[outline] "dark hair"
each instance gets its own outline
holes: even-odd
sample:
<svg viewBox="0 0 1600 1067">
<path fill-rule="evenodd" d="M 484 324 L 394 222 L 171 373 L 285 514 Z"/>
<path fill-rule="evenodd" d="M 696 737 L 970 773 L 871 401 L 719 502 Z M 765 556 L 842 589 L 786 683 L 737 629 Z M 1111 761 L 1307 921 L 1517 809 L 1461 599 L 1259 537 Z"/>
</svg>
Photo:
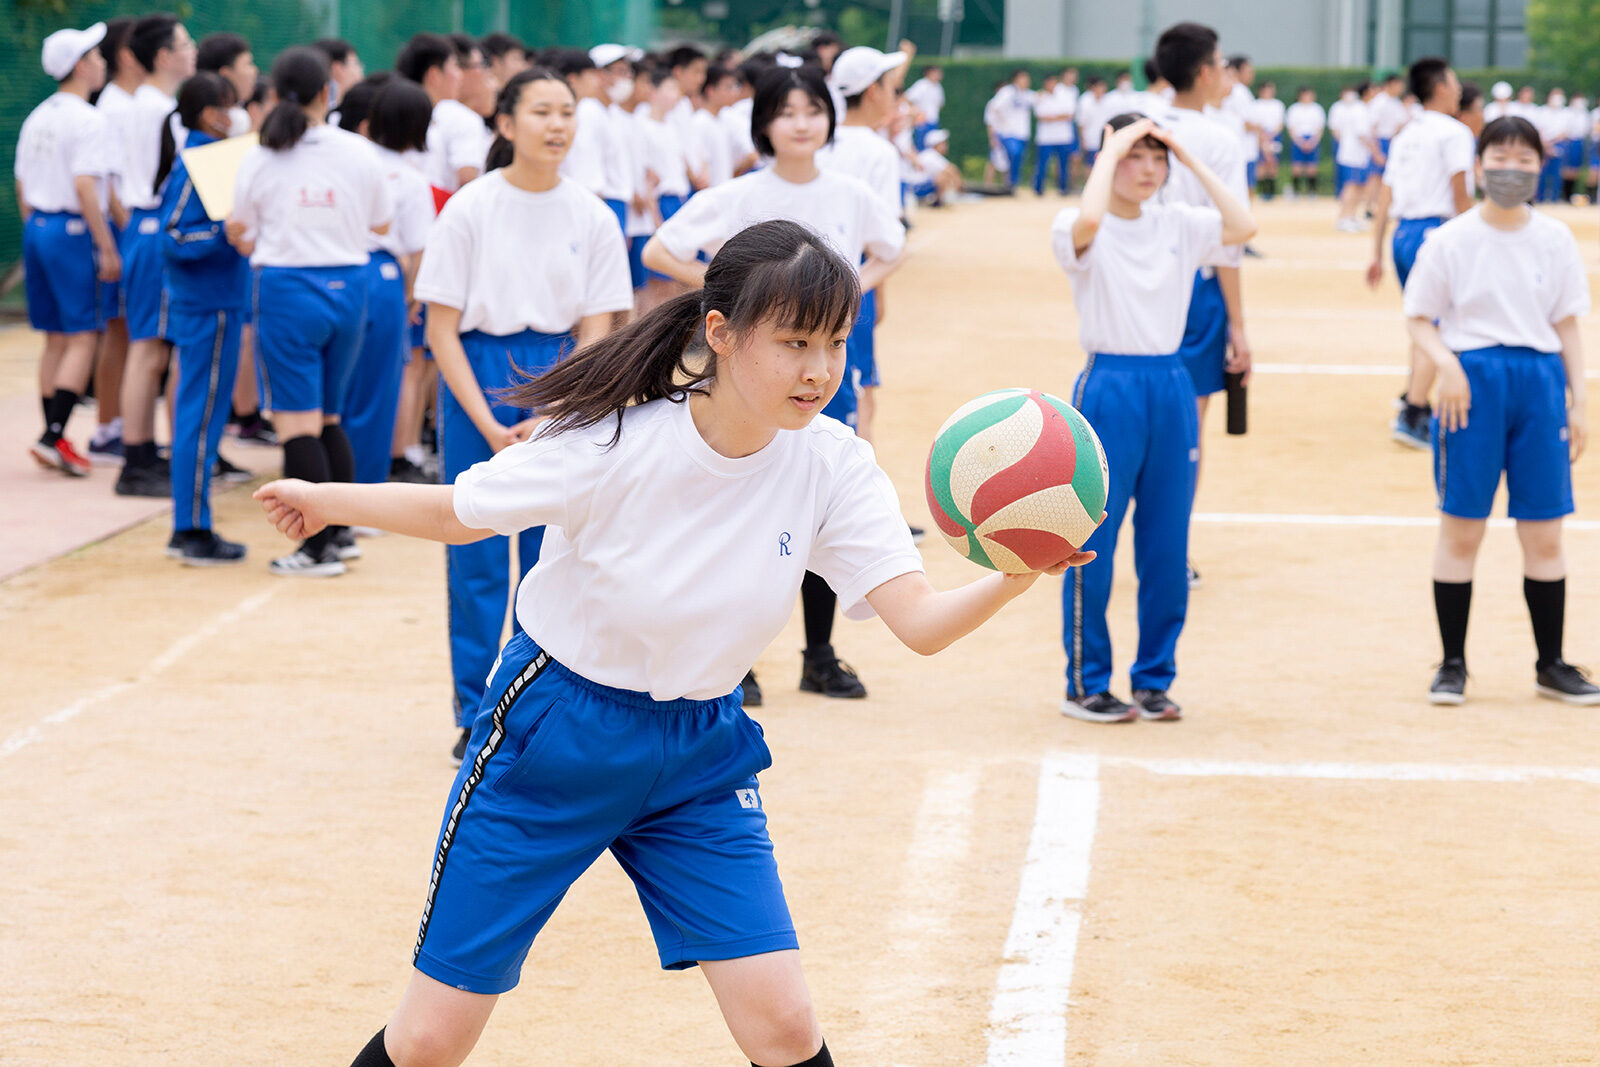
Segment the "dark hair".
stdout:
<svg viewBox="0 0 1600 1067">
<path fill-rule="evenodd" d="M 201 112 L 210 107 L 231 107 L 238 100 L 232 84 L 219 74 L 211 71 L 199 71 L 180 86 L 176 95 L 176 108 L 171 114 L 177 115 L 184 128 L 191 131 L 198 131 Z M 171 171 L 177 156 L 177 147 L 170 119 L 162 123 L 159 161 L 154 183 L 154 189 L 160 189 Z"/>
<path fill-rule="evenodd" d="M 1017 67 L 1011 71 L 1007 79 L 1008 82 L 1014 82 L 1019 76 L 1028 75 L 1029 71 L 1023 67 Z"/>
<path fill-rule="evenodd" d="M 312 43 L 311 47 L 321 52 L 326 56 L 330 63 L 346 63 L 356 51 L 355 47 L 348 41 L 343 39 L 330 37 L 321 39 Z"/>
<path fill-rule="evenodd" d="M 469 62 L 473 53 L 477 53 L 481 60 L 483 56 L 483 52 L 477 40 L 466 33 L 450 33 L 448 38 L 454 48 L 459 63 L 464 64 Z"/>
<path fill-rule="evenodd" d="M 240 56 L 253 51 L 250 42 L 239 34 L 227 32 L 219 32 L 208 35 L 199 42 L 197 49 L 196 68 L 201 71 L 219 71 L 237 61 Z"/>
<path fill-rule="evenodd" d="M 1526 119 L 1519 116 L 1503 116 L 1488 123 L 1479 136 L 1476 148 L 1476 156 L 1481 159 L 1488 148 L 1493 146 L 1523 144 L 1542 156 L 1542 141 L 1536 128 Z"/>
<path fill-rule="evenodd" d="M 599 69 L 586 51 L 580 49 L 561 49 L 553 59 L 552 68 L 565 79 L 589 70 Z"/>
<path fill-rule="evenodd" d="M 1372 89 L 1372 83 L 1368 80 L 1361 80 L 1355 84 L 1354 89 L 1358 96 L 1364 96 Z"/>
<path fill-rule="evenodd" d="M 1461 86 L 1461 93 L 1458 108 L 1458 115 L 1467 111 L 1481 100 L 1483 95 L 1480 87 L 1475 82 L 1463 82 Z"/>
<path fill-rule="evenodd" d="M 1148 117 L 1141 112 L 1129 112 L 1112 117 L 1106 124 L 1113 132 L 1122 129 Z M 1147 135 L 1135 143 L 1135 145 L 1158 150 L 1170 160 L 1170 152 L 1167 145 L 1152 135 Z"/>
<path fill-rule="evenodd" d="M 176 29 L 182 24 L 178 17 L 170 13 L 157 13 L 140 18 L 132 27 L 128 36 L 128 46 L 142 67 L 148 72 L 153 72 L 156 57 L 160 50 L 172 47 Z"/>
<path fill-rule="evenodd" d="M 594 426 L 611 417 L 618 419 L 612 445 L 620 438 L 623 412 L 628 406 L 662 398 L 681 403 L 716 377 L 718 356 L 704 343 L 703 326 L 707 313 L 721 311 L 736 334 L 768 322 L 803 333 L 847 331 L 856 318 L 861 294 L 855 269 L 810 228 L 786 219 L 754 224 L 729 238 L 706 267 L 704 287 L 669 300 L 630 324 L 579 351 L 538 377 L 531 377 L 509 391 L 505 402 L 551 416 L 540 436 Z"/>
<path fill-rule="evenodd" d="M 1247 54 L 1235 54 L 1227 59 L 1226 63 L 1229 68 L 1236 70 L 1245 65 L 1250 65 L 1251 62 Z"/>
<path fill-rule="evenodd" d="M 119 75 L 119 53 L 126 44 L 130 33 L 137 20 L 129 15 L 107 20 L 105 34 L 98 47 L 106 62 L 108 82 Z"/>
<path fill-rule="evenodd" d="M 823 74 L 817 67 L 802 66 L 797 68 L 776 67 L 763 74 L 756 83 L 751 118 L 751 134 L 756 150 L 765 157 L 776 154 L 766 131 L 782 110 L 791 92 L 795 90 L 803 91 L 826 114 L 828 122 L 827 143 L 832 141 L 837 119 L 833 101 Z"/>
<path fill-rule="evenodd" d="M 1149 57 L 1144 60 L 1143 65 L 1143 75 L 1147 83 L 1152 83 L 1158 80 L 1162 77 L 1160 68 L 1153 57 Z"/>
<path fill-rule="evenodd" d="M 1155 58 L 1160 71 L 1178 93 L 1192 90 L 1202 68 L 1215 58 L 1219 38 L 1211 27 L 1192 22 L 1181 22 L 1170 27 L 1159 36 L 1155 50 Z"/>
<path fill-rule="evenodd" d="M 942 73 L 944 69 L 941 64 L 935 63 L 931 63 L 923 67 L 920 74 L 925 76 L 928 73 L 937 71 Z"/>
<path fill-rule="evenodd" d="M 1437 56 L 1428 56 L 1415 61 L 1409 68 L 1407 79 L 1407 88 L 1421 102 L 1426 103 L 1439 86 L 1444 83 L 1450 68 L 1448 59 Z"/>
<path fill-rule="evenodd" d="M 559 84 L 571 91 L 565 79 L 548 69 L 541 67 L 531 67 L 520 72 L 508 80 L 497 96 L 494 117 L 495 136 L 487 155 L 484 168 L 485 172 L 501 168 L 510 164 L 514 157 L 514 145 L 498 132 L 498 116 L 510 116 L 514 114 L 526 86 L 534 82 L 549 81 Z"/>
<path fill-rule="evenodd" d="M 518 38 L 508 33 L 496 31 L 490 33 L 479 39 L 478 43 L 481 50 L 488 59 L 498 59 L 513 51 L 521 52 L 526 56 L 528 50 L 525 44 Z"/>
<path fill-rule="evenodd" d="M 668 69 L 673 70 L 688 66 L 697 61 L 705 61 L 707 57 L 704 51 L 693 45 L 683 44 L 668 50 L 662 58 Z"/>
<path fill-rule="evenodd" d="M 411 37 L 402 48 L 395 61 L 395 69 L 401 76 L 420 84 L 429 70 L 446 65 L 450 59 L 456 57 L 455 46 L 449 38 L 433 33 L 418 33 Z"/>
<path fill-rule="evenodd" d="M 1269 79 L 1261 82 L 1258 87 L 1258 92 L 1263 91 L 1269 88 L 1276 92 L 1277 86 L 1275 81 Z"/>
<path fill-rule="evenodd" d="M 1085 87 L 1091 90 L 1098 85 L 1102 86 L 1105 85 L 1105 79 L 1098 75 L 1093 75 L 1088 80 Z"/>
<path fill-rule="evenodd" d="M 740 77 L 735 69 L 717 64 L 708 66 L 704 88 L 710 88 L 727 79 L 731 78 L 736 80 Z"/>
<path fill-rule="evenodd" d="M 368 137 L 380 146 L 398 153 L 410 150 L 424 151 L 432 113 L 432 102 L 421 87 L 407 80 L 395 77 L 375 87 L 367 109 Z"/>
<path fill-rule="evenodd" d="M 340 128 L 350 132 L 360 132 L 361 124 L 369 120 L 373 100 L 380 88 L 394 81 L 404 81 L 391 71 L 379 71 L 364 78 L 349 89 L 340 97 L 338 111 Z M 415 85 L 410 82 L 404 82 L 408 85 Z"/>
<path fill-rule="evenodd" d="M 281 151 L 294 147 L 305 134 L 308 123 L 303 108 L 323 92 L 330 78 L 328 62 L 323 52 L 310 47 L 299 46 L 287 49 L 278 55 L 271 69 L 271 82 L 279 102 L 263 121 L 259 133 L 259 143 L 268 150 Z"/>
<path fill-rule="evenodd" d="M 248 99 L 240 102 L 244 105 L 264 105 L 270 88 L 270 80 L 265 77 L 259 77 Z"/>
<path fill-rule="evenodd" d="M 1315 94 L 1315 89 L 1310 85 L 1301 85 L 1296 90 L 1296 96 L 1309 92 Z"/>
<path fill-rule="evenodd" d="M 745 84 L 753 86 L 766 71 L 773 69 L 776 65 L 774 58 L 767 52 L 746 58 L 736 69 L 740 80 Z"/>
</svg>

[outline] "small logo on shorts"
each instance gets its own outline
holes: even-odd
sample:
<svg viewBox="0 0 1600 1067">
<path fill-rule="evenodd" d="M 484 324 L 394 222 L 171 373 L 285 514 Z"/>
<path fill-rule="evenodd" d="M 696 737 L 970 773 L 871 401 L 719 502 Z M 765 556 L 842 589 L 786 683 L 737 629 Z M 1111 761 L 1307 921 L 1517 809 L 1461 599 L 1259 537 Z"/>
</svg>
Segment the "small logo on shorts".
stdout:
<svg viewBox="0 0 1600 1067">
<path fill-rule="evenodd" d="M 787 531 L 780 534 L 778 544 L 780 557 L 786 557 L 792 555 L 790 547 L 791 535 Z"/>
<path fill-rule="evenodd" d="M 757 790 L 753 789 L 737 789 L 735 793 L 741 807 L 745 809 L 759 810 L 761 806 Z"/>
</svg>

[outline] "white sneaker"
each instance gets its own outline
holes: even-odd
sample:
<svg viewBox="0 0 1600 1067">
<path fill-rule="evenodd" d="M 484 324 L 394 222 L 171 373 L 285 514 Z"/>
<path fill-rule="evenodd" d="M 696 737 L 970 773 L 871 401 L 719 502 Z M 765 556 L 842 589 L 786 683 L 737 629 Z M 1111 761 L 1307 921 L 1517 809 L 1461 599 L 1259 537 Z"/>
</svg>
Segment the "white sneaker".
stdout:
<svg viewBox="0 0 1600 1067">
<path fill-rule="evenodd" d="M 345 574 L 347 570 L 345 563 L 333 552 L 327 549 L 320 555 L 315 555 L 303 546 L 292 554 L 273 560 L 269 565 L 269 572 L 277 576 L 296 577 L 331 577 Z"/>
</svg>

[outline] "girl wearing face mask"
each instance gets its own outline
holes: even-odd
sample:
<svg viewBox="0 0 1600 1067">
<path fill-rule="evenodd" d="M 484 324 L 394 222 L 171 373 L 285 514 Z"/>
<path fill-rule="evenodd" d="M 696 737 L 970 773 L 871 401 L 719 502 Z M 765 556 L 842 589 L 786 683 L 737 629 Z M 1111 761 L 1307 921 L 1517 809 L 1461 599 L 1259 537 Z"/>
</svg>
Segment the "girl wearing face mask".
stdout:
<svg viewBox="0 0 1600 1067">
<path fill-rule="evenodd" d="M 497 98 L 496 142 L 489 152 L 487 174 L 463 187 L 446 204 L 429 233 L 413 294 L 427 305 L 427 339 L 445 383 L 439 398 L 440 457 L 445 482 L 528 436 L 535 417 L 527 407 L 504 399 L 504 391 L 551 368 L 567 350 L 599 340 L 610 328 L 613 313 L 632 308 L 632 292 L 622 234 L 605 202 L 559 171 L 575 131 L 576 98 L 566 81 L 545 69 L 532 68 L 514 76 Z M 450 643 L 458 736 L 453 755 L 461 758 L 499 648 L 509 593 L 539 558 L 542 527 L 534 524 L 517 532 L 520 574 L 511 574 L 509 537 L 499 536 L 450 547 L 447 556 Z"/>
<path fill-rule="evenodd" d="M 819 68 L 773 68 L 757 82 L 751 132 L 760 153 L 773 159 L 772 165 L 700 192 L 660 228 L 642 252 L 645 265 L 690 285 L 702 285 L 706 267 L 695 259 L 698 252 L 712 253 L 731 236 L 754 222 L 783 218 L 809 225 L 851 263 L 858 263 L 861 289 L 868 292 L 900 265 L 905 230 L 895 212 L 864 182 L 838 171 L 818 168 L 815 156 L 833 137 L 835 118 L 831 94 Z M 802 587 L 806 640 L 799 688 L 837 698 L 865 698 L 866 690 L 853 671 L 839 660 L 830 642 L 838 598 L 823 577 L 811 574 Z M 856 409 L 856 382 L 842 381 L 824 413 L 854 428 Z M 747 698 L 760 700 L 753 674 L 746 679 Z"/>
<path fill-rule="evenodd" d="M 511 402 L 550 416 L 541 432 L 460 474 L 454 486 L 269 484 L 256 493 L 281 531 L 297 537 L 327 522 L 373 525 L 457 545 L 548 524 L 544 558 L 522 584 L 515 610 L 526 629 L 505 646 L 480 709 L 444 820 L 409 985 L 395 1014 L 354 1061 L 354 1067 L 458 1065 L 473 1048 L 500 994 L 516 986 L 527 950 L 573 881 L 608 849 L 636 884 L 665 969 L 700 967 L 742 1052 L 754 1065 L 832 1067 L 806 985 L 755 776 L 772 762 L 760 728 L 741 711 L 738 681 L 746 666 L 782 629 L 808 566 L 835 582 L 853 612 L 878 615 L 909 648 L 930 655 L 977 628 L 1039 576 L 993 574 L 946 593 L 930 586 L 890 485 L 867 446 L 835 421 L 816 417 L 840 382 L 860 294 L 854 266 L 814 231 L 790 221 L 767 221 L 730 236 L 703 272 L 703 287 L 679 296 L 517 389 Z M 1080 551 L 1050 570 L 1092 558 Z"/>
<path fill-rule="evenodd" d="M 249 262 L 227 242 L 222 225 L 208 216 L 193 185 L 169 123 L 164 123 L 156 184 L 165 183 L 159 214 L 163 235 L 168 334 L 174 342 L 178 376 L 170 463 L 174 529 L 166 553 L 188 565 L 207 566 L 243 562 L 246 546 L 220 538 L 211 527 L 209 490 L 238 366 L 243 318 L 249 292 Z M 228 136 L 235 91 L 219 73 L 201 72 L 186 80 L 178 91 L 175 114 L 187 133 L 186 148 L 193 149 Z"/>
<path fill-rule="evenodd" d="M 1566 225 L 1532 209 L 1544 159 L 1540 133 L 1526 118 L 1508 116 L 1489 122 L 1477 142 L 1477 181 L 1489 199 L 1438 228 L 1424 242 L 1405 289 L 1405 309 L 1412 338 L 1439 368 L 1439 386 L 1433 432 L 1434 466 L 1441 518 L 1433 569 L 1434 596 L 1444 657 L 1430 687 L 1430 703 L 1462 704 L 1467 679 L 1465 645 L 1474 566 L 1502 473 L 1506 474 L 1510 516 L 1516 523 L 1524 561 L 1524 590 L 1537 650 L 1535 681 L 1538 695 L 1582 705 L 1600 704 L 1600 691 L 1582 670 L 1565 662 L 1562 653 L 1566 585 L 1560 521 L 1574 510 L 1570 464 L 1583 452 L 1587 437 L 1585 368 L 1578 321 L 1590 308 L 1587 274 L 1576 239 Z"/>
<path fill-rule="evenodd" d="M 1167 696 L 1176 674 L 1175 648 L 1186 617 L 1188 527 L 1197 471 L 1199 426 L 1192 381 L 1180 355 L 1195 272 L 1225 245 L 1242 244 L 1257 229 L 1245 203 L 1175 136 L 1146 118 L 1121 114 L 1106 126 L 1101 150 L 1084 189 L 1081 206 L 1062 210 L 1051 227 L 1056 259 L 1071 279 L 1087 363 L 1076 382 L 1072 402 L 1099 431 L 1110 475 L 1106 519 L 1085 546 L 1099 554 L 1095 562 L 1072 573 L 1062 591 L 1068 683 L 1062 713 L 1084 721 L 1104 723 L 1180 719 L 1182 710 Z M 1137 501 L 1134 520 L 1140 644 L 1131 668 L 1132 705 L 1111 694 L 1112 650 L 1106 619 L 1119 529 L 1130 504 Z M 1216 208 L 1151 201 L 1168 177 L 1169 153 L 1193 173 Z"/>
</svg>

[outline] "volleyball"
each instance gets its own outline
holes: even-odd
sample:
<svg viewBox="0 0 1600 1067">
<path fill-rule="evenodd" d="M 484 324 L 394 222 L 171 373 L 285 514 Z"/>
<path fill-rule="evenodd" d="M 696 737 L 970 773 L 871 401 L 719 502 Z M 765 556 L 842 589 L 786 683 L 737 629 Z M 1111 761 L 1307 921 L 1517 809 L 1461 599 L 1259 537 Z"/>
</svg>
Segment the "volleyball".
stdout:
<svg viewBox="0 0 1600 1067">
<path fill-rule="evenodd" d="M 1091 425 L 1076 409 L 1055 396 L 1030 389 L 1014 388 L 987 393 L 959 407 L 937 432 L 927 462 L 926 493 L 933 520 L 945 540 L 963 556 L 986 567 L 1009 573 L 1024 573 L 1051 567 L 1082 547 L 1096 527 L 1107 500 L 1108 470 L 1103 448 Z"/>
</svg>

